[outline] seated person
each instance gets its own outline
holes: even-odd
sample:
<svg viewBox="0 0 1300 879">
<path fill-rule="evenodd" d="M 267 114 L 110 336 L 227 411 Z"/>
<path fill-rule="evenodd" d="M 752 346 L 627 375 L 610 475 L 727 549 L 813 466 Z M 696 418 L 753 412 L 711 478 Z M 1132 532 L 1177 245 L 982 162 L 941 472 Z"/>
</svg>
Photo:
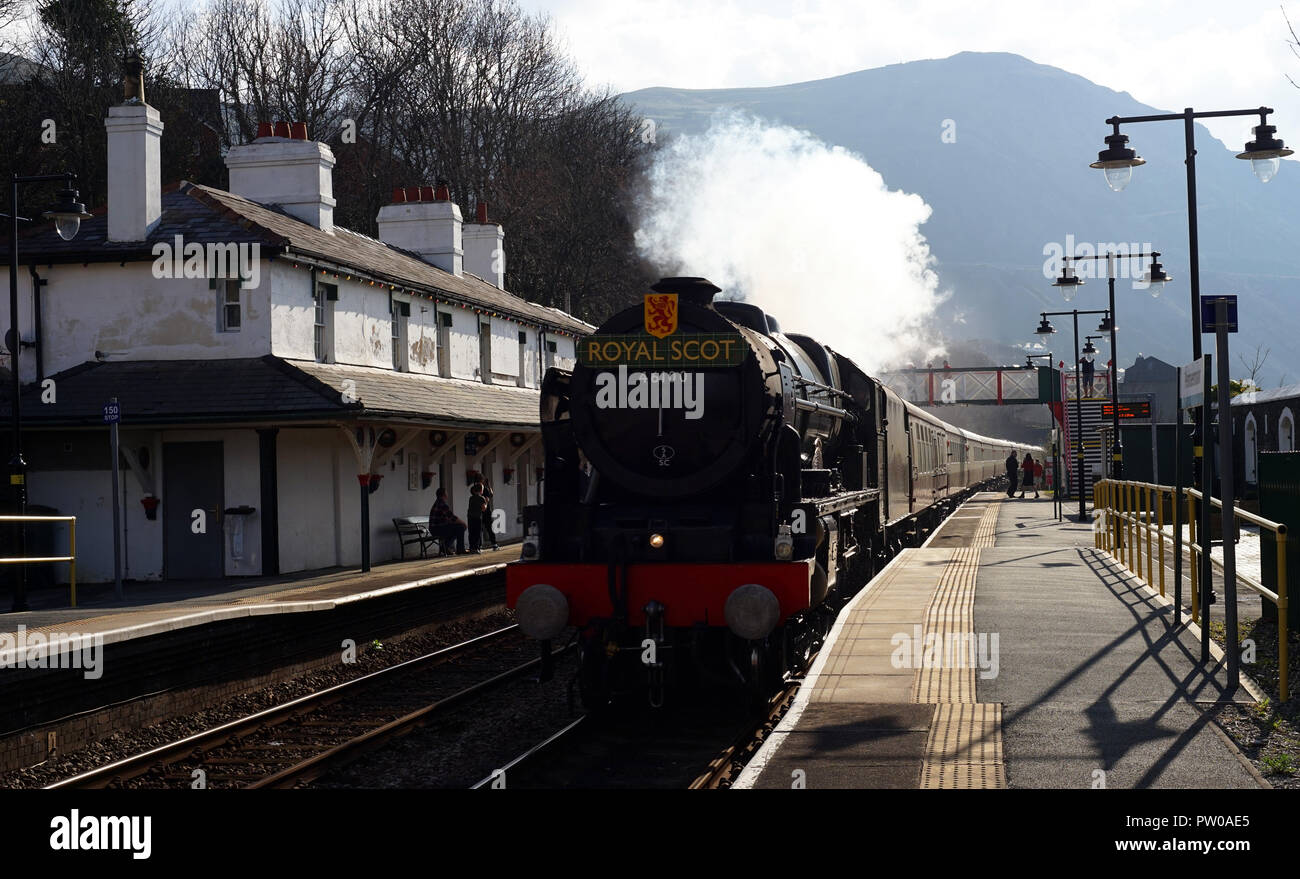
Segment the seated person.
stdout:
<svg viewBox="0 0 1300 879">
<path fill-rule="evenodd" d="M 465 539 L 466 523 L 456 517 L 446 499 L 446 490 L 440 487 L 436 492 L 436 498 L 429 514 L 429 530 L 431 535 L 439 539 L 443 555 L 453 554 L 448 548 L 451 544 L 455 545 L 455 552 L 463 554 L 467 552 L 465 548 Z"/>
</svg>

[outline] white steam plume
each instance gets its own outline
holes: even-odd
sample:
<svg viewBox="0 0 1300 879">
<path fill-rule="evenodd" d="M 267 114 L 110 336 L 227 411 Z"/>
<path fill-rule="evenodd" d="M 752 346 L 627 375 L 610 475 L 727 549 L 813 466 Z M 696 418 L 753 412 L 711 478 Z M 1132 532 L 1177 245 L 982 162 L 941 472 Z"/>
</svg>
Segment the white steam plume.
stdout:
<svg viewBox="0 0 1300 879">
<path fill-rule="evenodd" d="M 736 115 L 715 118 L 706 134 L 680 136 L 660 152 L 650 172 L 650 187 L 643 204 L 636 241 L 643 255 L 669 274 L 704 275 L 724 290 L 719 298 L 743 298 L 775 316 L 785 331 L 807 334 L 845 354 L 867 371 L 899 365 L 907 358 L 942 353 L 927 325 L 941 299 L 928 245 L 918 229 L 932 211 L 918 195 L 888 190 L 881 176 L 861 158 L 841 148 L 828 146 L 805 132 Z"/>
</svg>

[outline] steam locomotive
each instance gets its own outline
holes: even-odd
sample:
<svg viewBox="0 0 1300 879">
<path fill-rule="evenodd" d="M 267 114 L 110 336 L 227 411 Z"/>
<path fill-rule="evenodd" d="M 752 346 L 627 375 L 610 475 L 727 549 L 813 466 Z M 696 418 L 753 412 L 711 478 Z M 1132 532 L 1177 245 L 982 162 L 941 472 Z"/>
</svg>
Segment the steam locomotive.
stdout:
<svg viewBox="0 0 1300 879">
<path fill-rule="evenodd" d="M 584 704 L 593 708 L 630 694 L 643 694 L 659 706 L 668 690 L 695 680 L 726 679 L 762 696 L 810 660 L 844 603 L 901 547 L 919 544 L 964 494 L 1002 475 L 1006 454 L 1037 449 L 971 434 L 907 403 L 848 359 L 807 336 L 783 332 L 775 319 L 750 303 L 713 300 L 720 289 L 704 278 L 666 278 L 653 286 L 641 305 L 619 312 L 579 344 L 574 370 L 548 369 L 540 395 L 545 459 L 545 500 L 525 509 L 522 559 L 507 567 L 507 599 L 525 633 L 545 643 L 576 626 L 582 655 L 578 681 Z"/>
</svg>

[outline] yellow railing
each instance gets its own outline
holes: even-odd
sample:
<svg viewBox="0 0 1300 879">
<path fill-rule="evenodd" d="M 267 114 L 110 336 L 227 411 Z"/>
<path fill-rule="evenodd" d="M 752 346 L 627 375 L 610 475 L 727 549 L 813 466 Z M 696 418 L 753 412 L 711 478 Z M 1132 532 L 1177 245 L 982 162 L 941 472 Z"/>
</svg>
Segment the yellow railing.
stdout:
<svg viewBox="0 0 1300 879">
<path fill-rule="evenodd" d="M 1166 497 L 1173 505 L 1174 487 L 1141 482 L 1109 480 L 1094 483 L 1094 546 L 1108 552 L 1139 577 L 1143 577 L 1143 562 L 1145 558 L 1145 582 L 1153 584 L 1153 536 L 1158 546 L 1157 561 L 1159 593 L 1165 596 L 1165 540 L 1173 544 L 1174 536 L 1164 532 Z M 1282 702 L 1289 700 L 1288 669 L 1287 526 L 1235 507 L 1234 518 L 1259 526 L 1262 540 L 1264 531 L 1273 531 L 1277 561 L 1277 592 L 1270 590 L 1257 580 L 1236 572 L 1236 581 L 1273 602 L 1277 608 L 1278 624 L 1279 697 Z M 1186 521 L 1189 535 L 1183 543 L 1188 558 L 1192 619 L 1200 624 L 1199 563 L 1201 552 L 1197 542 L 1197 505 L 1204 500 L 1200 490 L 1186 488 Z M 1211 556 L 1211 564 L 1223 573 L 1222 561 Z M 1211 496 L 1211 505 L 1222 510 L 1222 501 Z"/>
<path fill-rule="evenodd" d="M 0 558 L 0 564 L 16 564 L 58 562 L 68 562 L 71 594 L 71 606 L 76 608 L 76 516 L 22 516 L 0 515 L 0 523 L 69 522 L 69 554 L 65 556 Z"/>
</svg>

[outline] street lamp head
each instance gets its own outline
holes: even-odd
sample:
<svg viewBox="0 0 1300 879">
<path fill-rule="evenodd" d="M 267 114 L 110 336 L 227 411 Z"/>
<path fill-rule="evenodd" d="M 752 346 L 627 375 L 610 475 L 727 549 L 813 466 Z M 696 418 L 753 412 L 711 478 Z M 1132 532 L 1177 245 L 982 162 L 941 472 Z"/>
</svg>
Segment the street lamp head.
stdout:
<svg viewBox="0 0 1300 879">
<path fill-rule="evenodd" d="M 56 203 L 41 215 L 46 219 L 54 219 L 56 232 L 64 240 L 70 240 L 76 236 L 81 220 L 89 219 L 92 215 L 85 210 L 85 206 L 78 201 L 78 191 L 70 188 L 59 191 Z"/>
<path fill-rule="evenodd" d="M 1133 168 L 1146 163 L 1134 150 L 1125 146 L 1128 140 L 1127 136 L 1119 133 L 1117 122 L 1114 133 L 1105 138 L 1107 148 L 1099 152 L 1097 161 L 1090 164 L 1091 168 L 1105 170 L 1107 185 L 1114 191 L 1122 191 L 1131 179 Z"/>
<path fill-rule="evenodd" d="M 1275 176 L 1280 167 L 1280 158 L 1291 155 L 1294 151 L 1286 148 L 1282 140 L 1274 137 L 1276 127 L 1266 123 L 1267 112 L 1261 111 L 1261 123 L 1253 128 L 1254 140 L 1247 142 L 1245 149 L 1237 158 L 1251 161 L 1253 171 L 1261 182 L 1267 183 Z"/>
<path fill-rule="evenodd" d="M 1072 300 L 1077 291 L 1078 287 L 1084 284 L 1083 279 L 1079 278 L 1073 269 L 1070 267 L 1067 259 L 1062 269 L 1061 275 L 1053 282 L 1053 286 L 1060 288 L 1064 299 L 1068 302 Z"/>
<path fill-rule="evenodd" d="M 1097 353 L 1097 349 L 1093 344 L 1092 339 L 1088 338 L 1085 345 L 1082 350 L 1082 354 L 1085 359 L 1090 359 Z"/>
<path fill-rule="evenodd" d="M 1055 329 L 1048 320 L 1045 313 L 1044 313 L 1038 327 L 1035 331 L 1036 334 L 1041 335 L 1049 335 L 1055 333 Z"/>
<path fill-rule="evenodd" d="M 1152 257 L 1152 262 L 1147 272 L 1143 274 L 1135 285 L 1135 289 L 1148 289 L 1154 299 L 1159 297 L 1165 284 L 1170 282 L 1174 279 L 1164 271 L 1156 253 Z"/>
<path fill-rule="evenodd" d="M 1107 333 L 1118 330 L 1117 326 L 1115 326 L 1111 315 L 1106 313 L 1098 327 L 1098 332 Z"/>
</svg>

